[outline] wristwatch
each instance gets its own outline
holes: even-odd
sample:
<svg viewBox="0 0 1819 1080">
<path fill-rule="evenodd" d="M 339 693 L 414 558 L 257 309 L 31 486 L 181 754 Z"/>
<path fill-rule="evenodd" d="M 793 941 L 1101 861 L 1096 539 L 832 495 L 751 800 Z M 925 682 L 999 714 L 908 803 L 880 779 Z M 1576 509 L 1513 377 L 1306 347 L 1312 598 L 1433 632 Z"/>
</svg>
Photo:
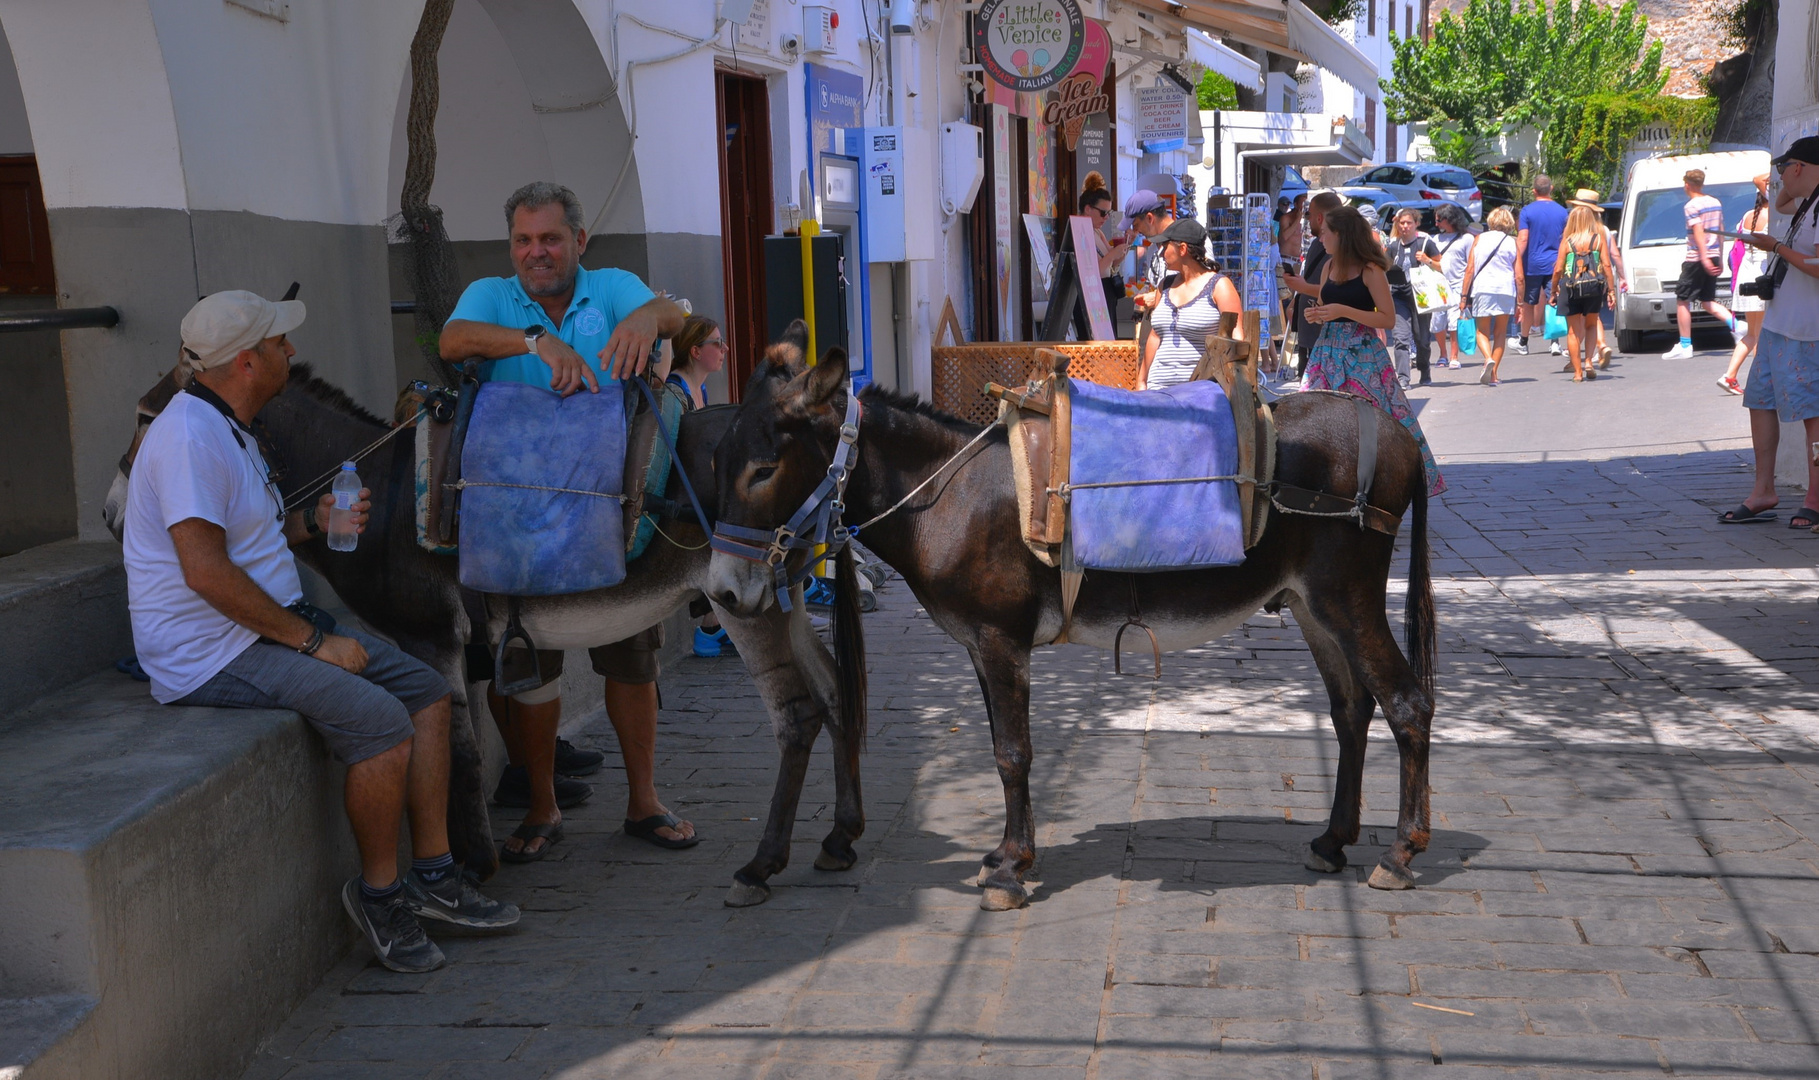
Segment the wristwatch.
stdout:
<svg viewBox="0 0 1819 1080">
<path fill-rule="evenodd" d="M 541 324 L 533 324 L 525 328 L 524 333 L 526 352 L 532 355 L 538 355 L 538 340 L 547 333 L 546 327 Z"/>
</svg>

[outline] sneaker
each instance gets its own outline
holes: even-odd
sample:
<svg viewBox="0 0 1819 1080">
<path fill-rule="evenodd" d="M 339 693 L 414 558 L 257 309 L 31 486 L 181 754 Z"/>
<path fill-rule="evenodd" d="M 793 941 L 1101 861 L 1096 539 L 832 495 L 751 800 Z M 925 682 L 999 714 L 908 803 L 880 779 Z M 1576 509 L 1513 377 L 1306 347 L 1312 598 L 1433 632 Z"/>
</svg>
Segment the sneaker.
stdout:
<svg viewBox="0 0 1819 1080">
<path fill-rule="evenodd" d="M 1660 356 L 1664 360 L 1675 360 L 1688 359 L 1694 356 L 1694 351 L 1688 343 L 1679 343 L 1672 349 Z"/>
<path fill-rule="evenodd" d="M 1716 381 L 1718 385 L 1728 393 L 1734 395 L 1740 396 L 1745 392 L 1737 379 L 1727 375 L 1719 377 Z"/>
<path fill-rule="evenodd" d="M 1525 335 L 1517 338 L 1517 351 L 1526 356 L 1529 351 L 1529 338 Z"/>
<path fill-rule="evenodd" d="M 694 630 L 693 645 L 693 655 L 703 658 L 716 658 L 736 651 L 727 633 L 723 627 L 710 632 L 698 627 Z"/>
<path fill-rule="evenodd" d="M 1399 386 L 1405 391 L 1410 388 L 1410 380 L 1408 375 L 1404 374 L 1397 375 Z"/>
<path fill-rule="evenodd" d="M 362 892 L 360 876 L 356 875 L 344 885 L 341 895 L 343 906 L 372 949 L 381 964 L 394 971 L 410 973 L 428 972 L 442 967 L 446 962 L 444 954 L 427 936 L 413 913 L 403 891 L 386 901 L 376 903 L 368 901 Z"/>
<path fill-rule="evenodd" d="M 558 738 L 556 743 L 555 772 L 562 776 L 576 777 L 590 775 L 601 768 L 606 756 L 598 750 L 577 748 L 566 740 Z"/>
<path fill-rule="evenodd" d="M 508 765 L 503 771 L 493 796 L 494 804 L 502 807 L 528 809 L 530 805 L 530 797 L 528 775 L 523 766 Z M 557 806 L 562 809 L 568 809 L 586 802 L 591 796 L 593 790 L 590 784 L 557 774 L 553 783 Z"/>
<path fill-rule="evenodd" d="M 1417 385 L 1422 386 L 1427 386 L 1432 384 L 1433 380 L 1430 373 L 1423 373 L 1418 381 Z"/>
<path fill-rule="evenodd" d="M 1550 343 L 1550 353 L 1556 356 L 1560 356 L 1564 355 L 1563 348 L 1557 340 Z"/>
<path fill-rule="evenodd" d="M 824 608 L 830 608 L 834 605 L 835 596 L 834 587 L 825 579 L 817 576 L 809 579 L 809 583 L 804 588 L 804 603 L 811 607 Z"/>
<path fill-rule="evenodd" d="M 1455 359 L 1453 360 L 1448 360 L 1445 365 L 1449 369 L 1457 370 L 1463 367 L 1463 365 L 1461 361 Z"/>
<path fill-rule="evenodd" d="M 413 868 L 403 877 L 405 902 L 411 912 L 420 919 L 427 918 L 476 929 L 501 929 L 516 924 L 520 918 L 520 910 L 514 905 L 490 899 L 479 892 L 463 871 L 450 872 L 434 883 L 424 881 Z"/>
</svg>

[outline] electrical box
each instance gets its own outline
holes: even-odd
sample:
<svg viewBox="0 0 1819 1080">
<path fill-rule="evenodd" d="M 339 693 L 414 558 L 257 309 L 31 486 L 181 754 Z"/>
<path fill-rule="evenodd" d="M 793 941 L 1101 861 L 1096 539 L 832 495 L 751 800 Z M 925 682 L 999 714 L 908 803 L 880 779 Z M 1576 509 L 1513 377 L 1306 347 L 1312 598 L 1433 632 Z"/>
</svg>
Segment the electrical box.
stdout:
<svg viewBox="0 0 1819 1080">
<path fill-rule="evenodd" d="M 866 263 L 894 263 L 905 261 L 905 164 L 903 150 L 903 128 L 895 126 L 842 129 L 845 153 L 858 159 L 862 181 L 859 211 L 862 238 L 860 254 Z"/>
<path fill-rule="evenodd" d="M 839 25 L 839 14 L 834 8 L 821 6 L 804 6 L 804 29 L 803 46 L 805 51 L 811 53 L 833 53 L 836 49 L 836 31 Z"/>
<path fill-rule="evenodd" d="M 956 122 L 941 125 L 941 197 L 943 210 L 947 213 L 970 213 L 984 176 L 984 131 L 980 126 Z"/>
<path fill-rule="evenodd" d="M 904 130 L 903 154 L 904 166 L 904 220 L 905 242 L 904 258 L 909 262 L 936 259 L 936 242 L 941 233 L 935 213 L 936 198 L 934 178 L 937 158 L 933 150 L 933 133 L 924 129 L 910 128 Z"/>
</svg>

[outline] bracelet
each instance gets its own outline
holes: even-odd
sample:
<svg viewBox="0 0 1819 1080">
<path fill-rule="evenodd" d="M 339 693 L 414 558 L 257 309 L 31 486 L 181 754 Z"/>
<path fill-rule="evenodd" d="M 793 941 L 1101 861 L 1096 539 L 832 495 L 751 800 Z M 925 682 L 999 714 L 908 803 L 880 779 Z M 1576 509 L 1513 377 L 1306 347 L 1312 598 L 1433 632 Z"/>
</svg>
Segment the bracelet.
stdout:
<svg viewBox="0 0 1819 1080">
<path fill-rule="evenodd" d="M 312 623 L 311 628 L 311 637 L 295 651 L 307 656 L 314 656 L 325 640 L 324 630 Z"/>
<path fill-rule="evenodd" d="M 317 521 L 317 505 L 311 505 L 302 510 L 302 519 L 307 535 L 312 536 L 321 535 L 324 531 Z"/>
</svg>

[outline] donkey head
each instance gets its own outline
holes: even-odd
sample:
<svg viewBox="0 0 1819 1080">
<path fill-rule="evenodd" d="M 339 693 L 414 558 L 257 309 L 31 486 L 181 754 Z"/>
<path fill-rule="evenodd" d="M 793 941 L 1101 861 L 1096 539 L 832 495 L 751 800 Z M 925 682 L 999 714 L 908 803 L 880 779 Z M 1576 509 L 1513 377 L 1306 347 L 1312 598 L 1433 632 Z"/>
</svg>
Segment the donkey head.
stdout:
<svg viewBox="0 0 1819 1080">
<path fill-rule="evenodd" d="M 182 365 L 177 365 L 161 377 L 157 383 L 138 400 L 136 408 L 136 427 L 128 448 L 119 461 L 117 471 L 104 503 L 103 514 L 105 523 L 117 540 L 123 538 L 124 520 L 129 476 L 138 452 L 151 423 L 168 405 L 170 401 L 189 381 L 189 375 Z"/>
<path fill-rule="evenodd" d="M 815 368 L 802 365 L 802 346 L 787 339 L 771 346 L 747 388 L 745 400 L 715 455 L 716 480 L 719 491 L 718 520 L 765 531 L 784 525 L 809 498 L 828 471 L 844 415 L 849 373 L 848 354 L 837 348 L 829 350 Z M 771 582 L 769 566 L 717 551 L 709 567 L 707 593 L 717 602 L 742 615 L 756 614 L 769 601 Z"/>
</svg>

